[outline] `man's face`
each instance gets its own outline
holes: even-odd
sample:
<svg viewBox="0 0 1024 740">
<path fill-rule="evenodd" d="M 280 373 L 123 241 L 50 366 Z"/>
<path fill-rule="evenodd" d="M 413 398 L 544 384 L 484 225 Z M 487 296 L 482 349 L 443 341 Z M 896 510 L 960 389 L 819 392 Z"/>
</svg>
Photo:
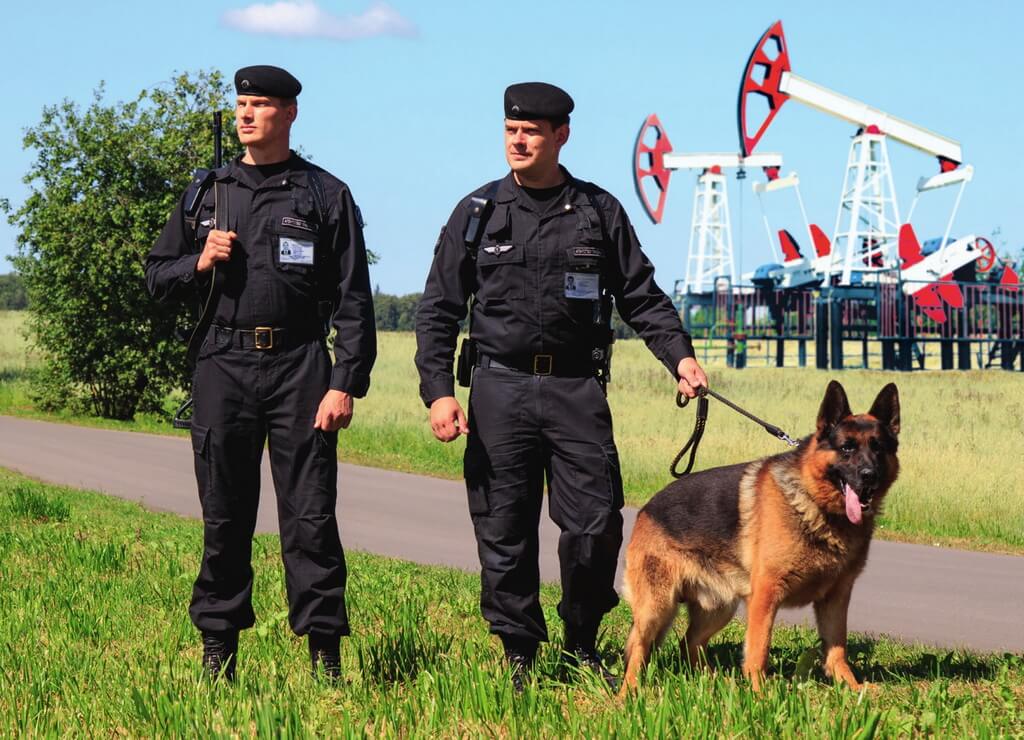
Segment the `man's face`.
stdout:
<svg viewBox="0 0 1024 740">
<path fill-rule="evenodd" d="M 560 149 L 567 141 L 569 134 L 569 124 L 564 124 L 555 129 L 548 120 L 536 120 L 530 121 L 505 119 L 505 137 L 506 157 L 509 165 L 513 172 L 526 174 L 547 172 L 557 164 Z"/>
<path fill-rule="evenodd" d="M 286 105 L 280 98 L 252 95 L 238 95 L 236 104 L 235 119 L 240 143 L 244 146 L 265 146 L 288 141 L 291 126 L 297 115 L 297 106 L 293 103 Z"/>
</svg>

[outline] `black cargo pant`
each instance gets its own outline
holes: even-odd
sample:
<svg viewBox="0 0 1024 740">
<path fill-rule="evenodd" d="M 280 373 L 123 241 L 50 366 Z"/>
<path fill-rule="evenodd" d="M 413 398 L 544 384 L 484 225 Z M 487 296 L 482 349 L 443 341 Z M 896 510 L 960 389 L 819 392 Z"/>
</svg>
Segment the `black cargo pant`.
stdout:
<svg viewBox="0 0 1024 740">
<path fill-rule="evenodd" d="M 603 615 L 618 603 L 613 579 L 622 538 L 622 485 L 609 408 L 596 378 L 567 378 L 533 375 L 510 370 L 475 368 L 469 404 L 469 436 L 464 459 L 469 504 L 482 568 L 481 610 L 496 635 L 542 641 L 548 637 L 539 599 L 539 524 L 545 478 L 549 493 L 549 514 L 561 530 L 558 547 L 562 592 L 558 612 L 568 629 L 595 630 Z"/>
<path fill-rule="evenodd" d="M 329 384 L 330 362 L 323 341 L 312 341 L 281 349 L 261 350 L 239 348 L 230 333 L 213 328 L 200 351 L 193 390 L 195 403 L 192 431 L 196 473 L 204 520 L 204 552 L 189 611 L 193 622 L 200 630 L 244 629 L 253 626 L 251 553 L 260 489 L 260 462 L 267 439 L 275 487 L 291 627 L 297 635 L 347 636 L 349 629 L 344 597 L 347 573 L 335 512 L 337 484 L 337 434 L 313 429 L 316 412 Z"/>
</svg>

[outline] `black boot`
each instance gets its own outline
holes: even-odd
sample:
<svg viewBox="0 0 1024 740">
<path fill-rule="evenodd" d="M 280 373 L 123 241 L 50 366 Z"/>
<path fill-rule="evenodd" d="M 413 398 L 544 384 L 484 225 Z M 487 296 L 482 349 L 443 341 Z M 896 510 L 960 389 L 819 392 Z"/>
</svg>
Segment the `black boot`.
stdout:
<svg viewBox="0 0 1024 740">
<path fill-rule="evenodd" d="M 312 675 L 314 679 L 318 679 L 321 675 L 331 683 L 336 683 L 340 681 L 341 677 L 340 636 L 326 636 L 309 633 L 309 649 Z"/>
<path fill-rule="evenodd" d="M 506 661 L 511 669 L 511 678 L 513 687 L 516 694 L 522 694 L 525 690 L 525 686 L 528 676 L 534 665 L 538 645 L 536 641 L 518 637 L 502 635 L 501 638 L 503 643 Z"/>
<path fill-rule="evenodd" d="M 238 630 L 218 631 L 212 631 L 202 630 L 203 656 L 202 662 L 205 674 L 211 679 L 216 680 L 221 677 L 228 681 L 234 681 L 238 642 Z"/>
<path fill-rule="evenodd" d="M 596 647 L 597 625 L 580 628 L 567 626 L 565 636 L 565 648 L 566 662 L 573 667 L 592 671 L 602 679 L 613 692 L 618 689 L 618 680 L 605 666 Z"/>
</svg>

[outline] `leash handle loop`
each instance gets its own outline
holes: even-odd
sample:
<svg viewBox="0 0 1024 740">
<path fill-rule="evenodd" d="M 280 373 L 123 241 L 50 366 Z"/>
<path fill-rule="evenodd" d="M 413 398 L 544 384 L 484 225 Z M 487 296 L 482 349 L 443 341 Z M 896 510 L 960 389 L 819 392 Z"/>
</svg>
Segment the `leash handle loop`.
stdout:
<svg viewBox="0 0 1024 740">
<path fill-rule="evenodd" d="M 670 474 L 677 479 L 689 473 L 694 465 L 696 452 L 704 432 L 708 415 L 708 396 L 714 397 L 737 412 L 755 422 L 773 436 L 791 446 L 796 446 L 800 443 L 788 435 L 782 429 L 763 420 L 748 412 L 709 388 L 701 386 L 697 390 L 698 404 L 694 430 L 690 438 L 674 459 L 670 469 Z M 676 405 L 680 408 L 685 408 L 689 403 L 691 399 L 680 392 L 676 394 Z M 686 469 L 680 472 L 676 467 L 689 449 L 690 455 Z"/>
<path fill-rule="evenodd" d="M 695 462 L 695 456 L 705 429 L 709 407 L 706 393 L 699 393 L 696 419 L 694 430 L 690 438 L 674 459 L 670 468 L 670 474 L 677 479 L 690 473 Z M 677 470 L 678 465 L 689 449 L 690 455 L 686 468 L 681 472 Z M 677 403 L 681 408 L 686 406 L 690 399 L 679 394 L 677 398 Z"/>
</svg>

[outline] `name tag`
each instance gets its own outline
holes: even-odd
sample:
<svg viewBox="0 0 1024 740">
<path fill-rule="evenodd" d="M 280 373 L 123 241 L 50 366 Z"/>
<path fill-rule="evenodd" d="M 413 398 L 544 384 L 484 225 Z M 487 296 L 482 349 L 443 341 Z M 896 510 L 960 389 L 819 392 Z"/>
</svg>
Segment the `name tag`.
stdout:
<svg viewBox="0 0 1024 740">
<path fill-rule="evenodd" d="M 281 226 L 287 226 L 311 232 L 315 231 L 314 227 L 305 220 L 293 217 L 286 217 L 281 218 Z"/>
<path fill-rule="evenodd" d="M 565 297 L 574 299 L 599 300 L 599 274 L 591 273 L 576 273 L 570 272 L 565 274 Z"/>
<path fill-rule="evenodd" d="M 314 265 L 314 241 L 296 239 L 282 236 L 279 243 L 279 260 L 281 264 Z"/>
</svg>

